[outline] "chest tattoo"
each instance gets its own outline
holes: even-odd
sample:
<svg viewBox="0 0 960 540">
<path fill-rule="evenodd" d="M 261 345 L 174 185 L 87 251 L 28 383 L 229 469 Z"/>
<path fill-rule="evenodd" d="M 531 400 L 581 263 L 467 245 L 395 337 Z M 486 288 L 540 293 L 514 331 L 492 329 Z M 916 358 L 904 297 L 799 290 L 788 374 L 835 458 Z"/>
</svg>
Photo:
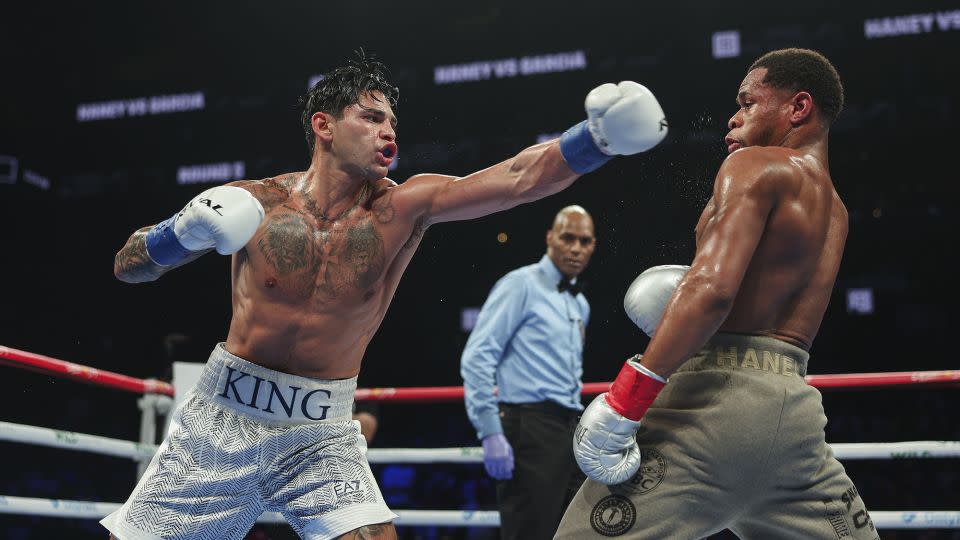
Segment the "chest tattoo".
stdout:
<svg viewBox="0 0 960 540">
<path fill-rule="evenodd" d="M 334 247 L 333 242 L 329 240 L 329 235 L 323 234 L 328 238 L 322 242 L 322 246 L 320 249 L 320 267 L 318 275 L 318 287 L 323 287 L 325 284 L 332 285 L 332 280 L 330 279 L 331 271 L 340 264 L 340 257 L 338 253 L 333 253 Z"/>
<path fill-rule="evenodd" d="M 351 273 L 350 280 L 355 287 L 362 289 L 372 286 L 380 277 L 384 269 L 385 263 L 383 249 L 383 240 L 370 222 L 365 222 L 352 227 L 347 230 L 344 254 L 346 265 Z"/>
<path fill-rule="evenodd" d="M 318 262 L 312 228 L 303 218 L 296 214 L 281 214 L 270 218 L 258 243 L 258 247 L 265 259 L 276 271 L 283 282 L 287 283 L 298 294 L 309 294 L 313 287 L 313 277 L 316 273 Z"/>
<path fill-rule="evenodd" d="M 318 231 L 308 218 L 296 213 L 271 216 L 258 245 L 267 263 L 275 269 L 281 282 L 294 293 L 311 296 L 314 292 L 331 299 L 353 290 L 369 289 L 381 279 L 386 264 L 384 253 L 383 240 L 370 219 L 344 227 L 333 225 Z"/>
<path fill-rule="evenodd" d="M 314 248 L 310 226 L 306 221 L 296 214 L 281 214 L 272 218 L 265 228 L 264 233 L 258 243 L 260 250 L 266 258 L 277 270 L 281 275 L 288 274 L 310 267 L 313 259 Z"/>
</svg>

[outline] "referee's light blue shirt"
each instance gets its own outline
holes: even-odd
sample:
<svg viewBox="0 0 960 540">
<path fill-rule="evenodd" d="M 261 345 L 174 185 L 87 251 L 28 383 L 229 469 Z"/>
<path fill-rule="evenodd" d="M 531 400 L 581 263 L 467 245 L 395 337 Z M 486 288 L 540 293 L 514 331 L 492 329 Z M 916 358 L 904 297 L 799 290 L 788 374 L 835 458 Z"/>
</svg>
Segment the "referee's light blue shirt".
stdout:
<svg viewBox="0 0 960 540">
<path fill-rule="evenodd" d="M 464 380 L 465 402 L 468 416 L 480 438 L 502 432 L 497 401 L 515 404 L 550 401 L 574 410 L 582 410 L 581 399 L 582 356 L 585 330 L 589 317 L 589 304 L 581 293 L 575 297 L 568 292 L 558 292 L 557 285 L 563 275 L 545 254 L 539 262 L 509 272 L 495 284 L 481 310 L 461 357 L 461 374 Z M 494 395 L 494 385 L 499 386 L 499 396 Z"/>
</svg>

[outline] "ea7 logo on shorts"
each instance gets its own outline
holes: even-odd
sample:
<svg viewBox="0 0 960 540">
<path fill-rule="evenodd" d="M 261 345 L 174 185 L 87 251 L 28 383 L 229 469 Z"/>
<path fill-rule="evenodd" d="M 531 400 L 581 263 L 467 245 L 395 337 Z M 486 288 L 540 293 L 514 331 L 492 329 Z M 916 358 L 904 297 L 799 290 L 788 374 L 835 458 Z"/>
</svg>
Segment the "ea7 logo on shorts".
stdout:
<svg viewBox="0 0 960 540">
<path fill-rule="evenodd" d="M 355 493 L 365 491 L 359 480 L 352 480 L 350 481 L 339 481 L 333 483 L 334 493 L 338 498 Z"/>
<path fill-rule="evenodd" d="M 619 536 L 625 533 L 636 523 L 636 508 L 630 500 L 620 495 L 609 495 L 600 500 L 593 508 L 590 515 L 590 525 L 597 533 L 608 537 Z"/>
</svg>

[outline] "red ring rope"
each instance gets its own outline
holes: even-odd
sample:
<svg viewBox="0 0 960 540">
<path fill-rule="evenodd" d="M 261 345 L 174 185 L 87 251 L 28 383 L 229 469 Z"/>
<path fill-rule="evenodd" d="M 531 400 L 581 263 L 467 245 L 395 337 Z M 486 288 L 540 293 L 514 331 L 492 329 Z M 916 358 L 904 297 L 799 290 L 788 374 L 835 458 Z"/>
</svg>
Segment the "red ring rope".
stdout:
<svg viewBox="0 0 960 540">
<path fill-rule="evenodd" d="M 0 346 L 0 363 L 14 367 L 103 386 L 141 394 L 161 394 L 174 397 L 174 386 L 162 381 L 149 379 L 140 379 L 104 370 L 98 369 L 8 347 Z"/>
<path fill-rule="evenodd" d="M 174 386 L 162 381 L 136 378 L 7 347 L 0 345 L 0 364 L 132 392 L 162 394 L 174 397 Z M 822 389 L 882 387 L 899 386 L 960 386 L 960 370 L 808 375 L 805 380 L 812 386 Z M 366 388 L 357 389 L 355 397 L 356 401 L 435 402 L 454 402 L 464 400 L 464 391 L 462 386 L 440 387 Z M 596 382 L 583 384 L 582 395 L 595 395 L 608 390 L 610 382 Z"/>
<path fill-rule="evenodd" d="M 812 386 L 823 389 L 882 387 L 915 385 L 932 386 L 960 386 L 960 369 L 947 371 L 933 371 L 815 375 L 806 376 L 807 382 Z M 418 387 L 358 389 L 354 399 L 358 401 L 440 402 L 449 402 L 462 401 L 464 397 L 464 388 L 457 386 L 447 387 Z M 586 396 L 598 394 L 609 390 L 610 382 L 584 383 L 582 393 Z"/>
</svg>

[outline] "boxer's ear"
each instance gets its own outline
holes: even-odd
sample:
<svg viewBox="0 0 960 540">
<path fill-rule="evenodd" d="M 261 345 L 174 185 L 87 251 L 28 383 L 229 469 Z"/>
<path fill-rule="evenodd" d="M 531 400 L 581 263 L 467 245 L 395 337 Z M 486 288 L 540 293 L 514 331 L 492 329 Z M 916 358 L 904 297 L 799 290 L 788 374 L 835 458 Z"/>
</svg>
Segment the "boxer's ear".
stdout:
<svg viewBox="0 0 960 540">
<path fill-rule="evenodd" d="M 798 125 L 808 121 L 812 114 L 814 104 L 812 96 L 808 92 L 802 91 L 795 94 L 790 101 L 790 109 L 791 107 L 790 120 L 791 124 Z"/>
<path fill-rule="evenodd" d="M 333 133 L 331 125 L 335 120 L 332 115 L 317 111 L 311 118 L 311 124 L 315 135 L 325 142 L 329 142 L 333 138 Z"/>
</svg>

